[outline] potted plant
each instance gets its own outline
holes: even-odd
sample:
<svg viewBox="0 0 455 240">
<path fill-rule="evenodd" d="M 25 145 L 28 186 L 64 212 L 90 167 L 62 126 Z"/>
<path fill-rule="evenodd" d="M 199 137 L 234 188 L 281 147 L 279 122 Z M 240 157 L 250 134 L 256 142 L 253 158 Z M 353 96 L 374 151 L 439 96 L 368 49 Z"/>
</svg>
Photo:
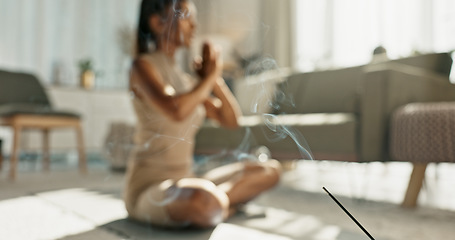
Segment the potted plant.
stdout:
<svg viewBox="0 0 455 240">
<path fill-rule="evenodd" d="M 95 79 L 95 73 L 92 62 L 90 59 L 84 59 L 79 61 L 80 79 L 80 86 L 86 89 L 92 89 L 94 85 Z"/>
</svg>

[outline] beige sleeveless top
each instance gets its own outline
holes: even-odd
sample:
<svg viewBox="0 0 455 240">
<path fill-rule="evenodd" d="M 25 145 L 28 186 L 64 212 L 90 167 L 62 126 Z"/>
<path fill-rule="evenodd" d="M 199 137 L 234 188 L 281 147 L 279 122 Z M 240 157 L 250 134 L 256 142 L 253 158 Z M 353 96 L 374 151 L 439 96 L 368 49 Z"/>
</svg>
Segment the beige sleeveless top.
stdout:
<svg viewBox="0 0 455 240">
<path fill-rule="evenodd" d="M 177 179 L 193 176 L 193 158 L 195 134 L 196 134 L 205 117 L 205 110 L 202 104 L 188 117 L 185 120 L 178 122 L 172 120 L 163 115 L 160 111 L 153 106 L 147 105 L 136 97 L 132 100 L 137 119 L 137 124 L 134 138 L 135 146 L 130 156 L 128 168 L 125 200 L 127 204 L 134 204 L 139 194 L 151 185 L 161 182 L 167 179 Z M 197 83 L 196 79 L 185 73 L 164 53 L 158 51 L 153 53 L 140 56 L 148 61 L 157 68 L 164 82 L 172 86 L 175 90 L 176 94 L 181 94 L 191 91 Z M 132 74 L 132 78 L 140 76 Z"/>
</svg>

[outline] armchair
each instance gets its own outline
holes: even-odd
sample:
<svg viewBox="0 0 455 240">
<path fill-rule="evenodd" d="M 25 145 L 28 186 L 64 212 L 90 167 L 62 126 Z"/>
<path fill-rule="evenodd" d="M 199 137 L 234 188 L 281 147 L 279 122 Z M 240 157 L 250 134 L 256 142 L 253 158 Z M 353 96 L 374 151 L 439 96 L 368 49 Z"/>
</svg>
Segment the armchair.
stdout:
<svg viewBox="0 0 455 240">
<path fill-rule="evenodd" d="M 13 181 L 16 177 L 18 154 L 22 130 L 27 129 L 37 129 L 41 131 L 43 135 L 43 166 L 45 170 L 49 169 L 50 162 L 49 155 L 49 136 L 50 130 L 58 128 L 72 128 L 76 133 L 79 157 L 79 166 L 80 172 L 86 172 L 86 162 L 84 150 L 83 135 L 81 123 L 81 117 L 76 113 L 54 109 L 43 87 L 35 75 L 30 74 L 13 72 L 0 70 L 0 126 L 7 126 L 12 128 L 13 132 L 13 141 L 10 161 L 9 178 Z"/>
</svg>

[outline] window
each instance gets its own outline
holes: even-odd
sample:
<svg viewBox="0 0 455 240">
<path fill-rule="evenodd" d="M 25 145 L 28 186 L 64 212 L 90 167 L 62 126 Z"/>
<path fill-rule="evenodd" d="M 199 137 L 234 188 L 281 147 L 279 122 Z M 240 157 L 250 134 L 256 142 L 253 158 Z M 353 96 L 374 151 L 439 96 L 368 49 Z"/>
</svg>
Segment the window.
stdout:
<svg viewBox="0 0 455 240">
<path fill-rule="evenodd" d="M 53 0 L 39 1 L 17 0 L 0 0 L 0 68 L 10 70 L 31 72 L 38 75 L 45 85 L 79 86 L 79 72 L 78 65 L 79 61 L 91 59 L 98 74 L 95 84 L 95 88 L 104 89 L 126 89 L 128 80 L 128 71 L 130 60 L 128 54 L 125 50 L 125 45 L 129 44 L 128 40 L 134 39 L 134 29 L 137 22 L 137 11 L 140 0 Z"/>
<path fill-rule="evenodd" d="M 378 46 L 382 46 L 386 48 L 390 58 L 404 57 L 419 53 L 451 51 L 455 49 L 455 1 L 448 0 L 319 0 L 296 0 L 296 22 L 295 26 L 296 38 L 296 44 L 295 68 L 307 71 L 312 70 L 359 65 L 368 63 L 371 59 L 373 50 Z"/>
</svg>

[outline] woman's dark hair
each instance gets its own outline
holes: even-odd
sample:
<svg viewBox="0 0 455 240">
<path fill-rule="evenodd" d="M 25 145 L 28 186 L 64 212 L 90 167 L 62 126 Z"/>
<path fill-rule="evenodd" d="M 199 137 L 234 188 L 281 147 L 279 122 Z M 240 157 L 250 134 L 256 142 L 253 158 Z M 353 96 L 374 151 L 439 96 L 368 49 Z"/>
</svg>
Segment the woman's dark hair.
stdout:
<svg viewBox="0 0 455 240">
<path fill-rule="evenodd" d="M 181 2 L 186 0 L 142 0 L 140 8 L 139 19 L 138 23 L 137 36 L 137 54 L 145 53 L 149 51 L 149 47 L 150 43 L 156 43 L 156 37 L 150 28 L 149 23 L 149 19 L 151 15 L 158 14 L 163 14 L 169 6 L 177 6 Z"/>
</svg>

